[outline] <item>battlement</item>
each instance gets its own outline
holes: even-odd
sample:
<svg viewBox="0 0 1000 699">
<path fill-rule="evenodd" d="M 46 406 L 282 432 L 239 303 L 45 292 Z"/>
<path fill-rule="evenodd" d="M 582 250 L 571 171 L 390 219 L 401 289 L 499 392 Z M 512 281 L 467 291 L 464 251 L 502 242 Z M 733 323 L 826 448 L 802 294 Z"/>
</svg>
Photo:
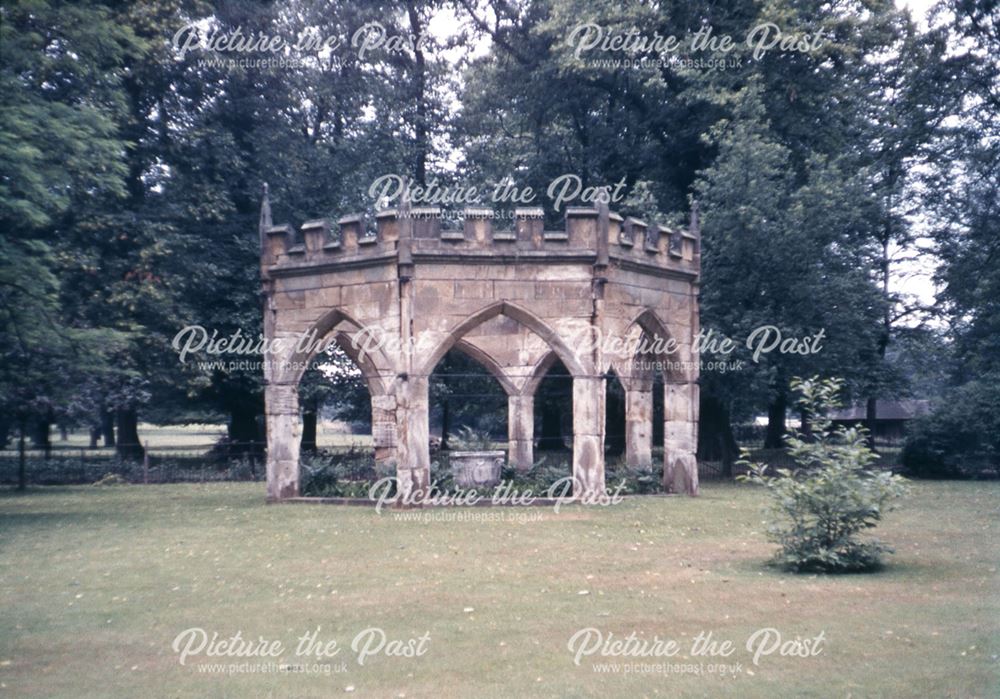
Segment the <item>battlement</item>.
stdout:
<svg viewBox="0 0 1000 699">
<path fill-rule="evenodd" d="M 545 374 L 559 361 L 572 378 L 573 491 L 576 496 L 606 492 L 604 456 L 606 380 L 612 372 L 626 392 L 626 450 L 629 467 L 653 473 L 654 371 L 663 375 L 663 484 L 676 492 L 697 493 L 697 461 L 698 294 L 700 265 L 700 237 L 697 207 L 693 206 L 689 225 L 684 230 L 619 215 L 600 202 L 596 208 L 568 208 L 560 229 L 547 231 L 542 208 L 520 208 L 505 214 L 488 208 L 467 208 L 459 212 L 402 205 L 372 214 L 306 221 L 298 227 L 273 224 L 266 189 L 259 222 L 264 326 L 267 339 L 312 337 L 333 340 L 357 365 L 371 394 L 373 446 L 379 469 L 395 469 L 399 493 L 422 492 L 430 488 L 430 378 L 442 358 L 454 349 L 482 363 L 507 394 L 509 464 L 525 470 L 534 466 L 534 395 Z M 290 342 L 276 361 L 265 363 L 269 497 L 278 500 L 299 496 L 298 383 L 317 350 L 301 348 Z M 620 350 L 643 338 L 674 347 L 676 356 L 663 362 L 645 350 Z M 351 334 L 379 341 L 360 346 L 347 338 Z"/>
<path fill-rule="evenodd" d="M 307 220 L 297 231 L 289 224 L 271 225 L 269 207 L 265 201 L 261 222 L 262 272 L 335 264 L 340 261 L 356 263 L 365 259 L 380 260 L 396 255 L 402 239 L 411 257 L 452 255 L 478 260 L 486 256 L 551 257 L 591 255 L 600 263 L 602 258 L 672 269 L 697 276 L 700 266 L 700 232 L 696 203 L 688 227 L 679 229 L 620 215 L 605 208 L 567 208 L 562 229 L 549 231 L 544 228 L 544 211 L 540 208 L 517 208 L 509 219 L 500 222 L 491 208 L 466 208 L 456 217 L 437 208 L 387 209 L 377 212 L 373 218 L 358 214 L 345 216 L 334 222 L 329 219 Z M 606 246 L 601 243 L 606 230 Z"/>
</svg>

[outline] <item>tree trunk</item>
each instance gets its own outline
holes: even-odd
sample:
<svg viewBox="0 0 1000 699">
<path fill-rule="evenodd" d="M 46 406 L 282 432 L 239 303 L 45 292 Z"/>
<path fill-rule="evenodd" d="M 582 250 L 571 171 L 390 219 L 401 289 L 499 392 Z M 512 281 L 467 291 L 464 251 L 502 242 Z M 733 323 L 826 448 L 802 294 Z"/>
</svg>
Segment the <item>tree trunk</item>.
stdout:
<svg viewBox="0 0 1000 699">
<path fill-rule="evenodd" d="M 31 436 L 32 446 L 37 449 L 45 450 L 47 460 L 51 446 L 50 432 L 51 430 L 51 421 L 50 417 L 46 416 L 37 419 L 34 424 L 34 429 Z"/>
<path fill-rule="evenodd" d="M 101 410 L 100 419 L 101 417 L 101 429 L 103 436 L 105 447 L 116 447 L 114 414 L 112 410 L 106 408 Z"/>
<path fill-rule="evenodd" d="M 626 445 L 626 420 L 625 393 L 619 380 L 612 375 L 606 382 L 605 399 L 605 453 L 610 456 L 619 456 L 625 453 Z"/>
<path fill-rule="evenodd" d="M 89 449 L 96 449 L 98 446 L 98 442 L 101 432 L 100 426 L 91 426 L 90 431 L 90 440 Z"/>
<path fill-rule="evenodd" d="M 446 451 L 450 449 L 449 441 L 450 425 L 450 401 L 446 396 L 442 402 L 442 417 L 441 438 L 439 448 L 442 451 Z"/>
<path fill-rule="evenodd" d="M 141 460 L 144 455 L 144 450 L 140 442 L 137 430 L 138 419 L 137 412 L 134 408 L 121 408 L 116 411 L 117 441 L 117 453 L 124 460 Z"/>
<path fill-rule="evenodd" d="M 228 435 L 231 447 L 230 457 L 234 457 L 251 455 L 260 456 L 263 452 L 263 445 L 257 420 L 258 408 L 257 401 L 249 397 L 246 401 L 233 404 L 230 409 L 230 419 L 228 427 Z"/>
<path fill-rule="evenodd" d="M 19 450 L 18 473 L 18 484 L 17 488 L 20 492 L 26 490 L 26 467 L 25 444 L 25 421 L 22 419 L 20 423 Z"/>
<path fill-rule="evenodd" d="M 309 399 L 304 402 L 302 418 L 302 433 L 300 445 L 300 452 L 303 453 L 315 454 L 317 450 L 317 405 L 315 399 Z"/>
<path fill-rule="evenodd" d="M 867 399 L 866 406 L 866 416 L 865 425 L 868 431 L 867 442 L 869 448 L 874 451 L 875 449 L 875 436 L 877 421 L 877 399 L 873 397 Z"/>
<path fill-rule="evenodd" d="M 10 437 L 11 419 L 4 414 L 0 414 L 0 449 L 5 449 Z"/>
<path fill-rule="evenodd" d="M 729 409 L 721 400 L 702 392 L 700 402 L 697 454 L 698 460 L 721 462 L 722 475 L 728 478 L 733 476 L 733 467 L 739 452 L 739 448 L 733 433 Z"/>
<path fill-rule="evenodd" d="M 811 416 L 810 412 L 804 409 L 800 410 L 800 431 L 804 439 L 811 440 L 813 435 Z"/>
<path fill-rule="evenodd" d="M 768 409 L 768 422 L 764 444 L 764 448 L 769 449 L 774 449 L 783 448 L 786 431 L 786 417 L 787 399 L 783 390 L 771 404 Z"/>
<path fill-rule="evenodd" d="M 418 185 L 426 185 L 426 164 L 429 148 L 427 106 L 426 70 L 424 53 L 416 39 L 425 34 L 426 28 L 422 26 L 415 2 L 409 0 L 406 4 L 411 33 L 414 40 L 413 52 L 414 60 L 413 66 L 414 70 L 413 81 L 415 109 L 414 136 L 416 156 L 414 167 L 414 178 Z"/>
</svg>

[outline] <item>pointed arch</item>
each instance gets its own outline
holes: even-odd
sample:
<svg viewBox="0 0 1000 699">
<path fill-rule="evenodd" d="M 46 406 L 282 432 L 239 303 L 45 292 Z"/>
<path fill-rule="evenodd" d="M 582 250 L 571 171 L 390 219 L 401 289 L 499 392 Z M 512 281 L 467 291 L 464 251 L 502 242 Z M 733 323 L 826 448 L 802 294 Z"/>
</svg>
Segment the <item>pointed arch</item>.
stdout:
<svg viewBox="0 0 1000 699">
<path fill-rule="evenodd" d="M 459 339 L 453 346 L 452 349 L 462 353 L 476 361 L 486 369 L 500 385 L 508 396 L 515 395 L 519 392 L 510 378 L 498 362 L 485 351 L 463 339 Z"/>
<path fill-rule="evenodd" d="M 626 327 L 626 337 L 630 337 L 634 333 L 638 334 L 637 339 L 641 340 L 643 334 L 652 339 L 655 343 L 668 342 L 675 342 L 676 338 L 667 325 L 661 321 L 654 309 L 648 307 L 641 310 Z M 675 354 L 661 354 L 655 353 L 647 355 L 637 352 L 635 356 L 627 359 L 633 363 L 645 355 L 646 361 L 650 361 L 667 366 L 659 370 L 665 381 L 687 381 L 688 372 L 681 369 L 671 368 L 668 363 L 684 362 L 685 358 Z M 638 384 L 648 382 L 651 376 L 643 376 L 642 372 L 630 370 L 624 372 L 628 377 L 623 376 L 623 371 L 627 368 L 621 363 L 616 366 L 612 364 L 623 380 Z M 654 369 L 648 374 L 657 373 Z"/>
<path fill-rule="evenodd" d="M 539 384 L 558 359 L 558 355 L 551 349 L 538 361 L 532 370 L 531 374 L 523 384 L 521 390 L 521 395 L 532 396 L 536 393 Z"/>
<path fill-rule="evenodd" d="M 391 371 L 391 365 L 381 348 L 377 347 L 369 351 L 353 342 L 351 336 L 344 330 L 336 331 L 337 327 L 344 323 L 356 331 L 360 330 L 364 327 L 346 312 L 340 309 L 331 309 L 318 319 L 306 333 L 311 340 L 306 349 L 297 349 L 287 360 L 286 366 L 282 372 L 289 384 L 298 385 L 309 364 L 326 345 L 328 339 L 332 339 L 359 368 L 372 395 L 384 395 L 388 389 L 382 376 L 384 372 Z"/>
<path fill-rule="evenodd" d="M 451 330 L 448 335 L 428 357 L 422 365 L 418 375 L 423 376 L 429 375 L 440 360 L 459 340 L 473 329 L 499 315 L 503 315 L 516 321 L 539 336 L 557 355 L 573 376 L 581 376 L 586 373 L 577 357 L 558 334 L 542 320 L 528 311 L 508 301 L 501 301 L 489 305 L 470 315 Z"/>
</svg>

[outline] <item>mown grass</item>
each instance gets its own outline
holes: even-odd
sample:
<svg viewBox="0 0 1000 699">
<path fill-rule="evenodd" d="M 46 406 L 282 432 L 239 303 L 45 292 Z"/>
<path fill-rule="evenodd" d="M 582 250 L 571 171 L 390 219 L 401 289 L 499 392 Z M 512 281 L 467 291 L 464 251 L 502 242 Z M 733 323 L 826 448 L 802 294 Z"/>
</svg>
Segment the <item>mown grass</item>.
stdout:
<svg viewBox="0 0 1000 699">
<path fill-rule="evenodd" d="M 416 522 L 366 508 L 307 505 L 265 506 L 262 485 L 249 483 L 44 488 L 0 495 L 0 695 L 50 697 L 164 696 L 179 697 L 332 696 L 351 688 L 355 696 L 423 696 L 990 697 L 1000 694 L 1000 584 L 998 580 L 1000 483 L 915 483 L 912 494 L 878 531 L 898 551 L 878 574 L 828 577 L 786 575 L 763 565 L 772 548 L 763 538 L 762 492 L 750 486 L 707 484 L 701 498 L 640 497 L 609 508 L 463 510 L 482 521 L 444 521 L 449 511 L 421 512 Z M 349 669 L 326 676 L 284 673 L 212 675 L 199 672 L 196 665 L 217 660 L 197 657 L 182 667 L 170 646 L 177 633 L 188 627 L 281 640 L 291 655 L 299 635 L 321 626 L 320 638 L 338 640 Z M 736 675 L 596 673 L 592 657 L 576 666 L 566 644 L 572 634 L 586 626 L 617 634 L 678 639 L 683 649 L 673 662 L 687 663 L 690 640 L 702 629 L 739 647 L 726 663 L 743 663 Z M 750 632 L 773 626 L 787 638 L 825 633 L 823 651 L 813 658 L 767 656 L 755 667 L 742 644 Z M 374 658 L 359 667 L 349 646 L 355 633 L 378 626 L 391 637 L 430 636 L 426 654 L 418 658 Z"/>
</svg>

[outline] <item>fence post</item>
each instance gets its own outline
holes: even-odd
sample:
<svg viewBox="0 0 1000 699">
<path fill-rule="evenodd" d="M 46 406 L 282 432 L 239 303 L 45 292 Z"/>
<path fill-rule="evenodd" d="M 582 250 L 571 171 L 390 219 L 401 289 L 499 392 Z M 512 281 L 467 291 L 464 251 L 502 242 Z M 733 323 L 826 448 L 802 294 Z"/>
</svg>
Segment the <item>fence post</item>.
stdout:
<svg viewBox="0 0 1000 699">
<path fill-rule="evenodd" d="M 149 468 L 150 464 L 149 443 L 147 438 L 145 445 L 143 461 L 143 483 L 148 485 L 149 481 Z"/>
</svg>

